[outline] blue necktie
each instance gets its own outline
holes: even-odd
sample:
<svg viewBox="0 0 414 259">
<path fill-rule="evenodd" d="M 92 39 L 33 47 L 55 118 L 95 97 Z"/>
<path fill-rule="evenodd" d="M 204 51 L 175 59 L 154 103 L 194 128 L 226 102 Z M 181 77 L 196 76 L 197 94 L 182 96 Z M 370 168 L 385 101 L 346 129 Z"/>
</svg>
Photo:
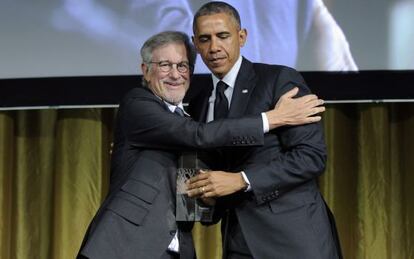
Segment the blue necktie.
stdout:
<svg viewBox="0 0 414 259">
<path fill-rule="evenodd" d="M 177 106 L 174 111 L 174 113 L 180 116 L 184 117 L 185 116 L 184 112 L 181 108 Z"/>
</svg>

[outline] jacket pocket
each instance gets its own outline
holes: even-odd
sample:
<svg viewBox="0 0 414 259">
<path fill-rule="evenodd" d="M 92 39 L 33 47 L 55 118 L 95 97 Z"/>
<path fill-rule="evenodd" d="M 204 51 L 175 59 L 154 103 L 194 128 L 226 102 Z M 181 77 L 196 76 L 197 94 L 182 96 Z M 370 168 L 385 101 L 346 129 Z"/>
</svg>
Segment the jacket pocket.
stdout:
<svg viewBox="0 0 414 259">
<path fill-rule="evenodd" d="M 149 204 L 152 204 L 157 196 L 160 190 L 155 187 L 138 180 L 132 179 L 130 179 L 121 187 L 122 191 L 126 192 L 143 201 Z"/>
<path fill-rule="evenodd" d="M 275 213 L 280 213 L 285 212 L 299 208 L 305 205 L 315 203 L 315 198 L 313 193 L 307 192 L 301 192 L 299 193 L 287 193 L 283 195 L 279 198 L 273 200 L 269 202 L 269 206 L 272 212 Z"/>
<path fill-rule="evenodd" d="M 142 225 L 142 223 L 148 213 L 147 209 L 141 206 L 130 201 L 117 196 L 115 196 L 113 200 L 108 204 L 107 209 L 108 209 L 130 222 L 136 225 Z"/>
</svg>

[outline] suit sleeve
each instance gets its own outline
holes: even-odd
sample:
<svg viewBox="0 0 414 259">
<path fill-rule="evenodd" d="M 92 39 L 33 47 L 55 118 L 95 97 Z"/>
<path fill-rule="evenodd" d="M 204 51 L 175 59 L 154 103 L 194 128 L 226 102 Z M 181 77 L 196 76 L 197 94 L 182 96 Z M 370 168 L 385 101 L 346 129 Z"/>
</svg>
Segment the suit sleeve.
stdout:
<svg viewBox="0 0 414 259">
<path fill-rule="evenodd" d="M 261 116 L 252 116 L 239 119 L 233 119 L 221 120 L 209 123 L 203 123 L 197 122 L 188 117 L 182 117 L 166 110 L 158 100 L 139 88 L 138 94 L 128 98 L 124 102 L 122 109 L 121 126 L 127 140 L 132 146 L 144 148 L 169 149 L 187 149 L 210 148 L 225 146 L 255 146 L 262 145 L 264 141 L 264 137 Z"/>
<path fill-rule="evenodd" d="M 300 126 L 286 126 L 269 132 L 265 137 L 265 145 L 263 149 L 272 155 L 271 159 L 260 162 L 254 162 L 245 168 L 246 175 L 250 182 L 255 197 L 258 204 L 264 203 L 277 198 L 284 193 L 302 184 L 319 176 L 325 170 L 326 156 L 326 146 L 324 140 L 323 129 L 321 123 L 314 123 Z M 300 95 L 311 93 L 299 73 L 292 69 L 285 69 L 280 74 L 276 82 L 276 101 L 282 94 L 296 86 L 300 89 Z M 275 151 L 277 149 L 271 145 L 279 145 L 279 152 Z"/>
</svg>

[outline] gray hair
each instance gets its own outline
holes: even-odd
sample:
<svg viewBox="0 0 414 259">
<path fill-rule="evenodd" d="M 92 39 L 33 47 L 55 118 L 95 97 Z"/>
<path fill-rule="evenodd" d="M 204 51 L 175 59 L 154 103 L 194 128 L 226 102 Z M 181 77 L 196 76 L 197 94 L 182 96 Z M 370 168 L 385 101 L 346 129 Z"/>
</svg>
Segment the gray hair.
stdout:
<svg viewBox="0 0 414 259">
<path fill-rule="evenodd" d="M 207 3 L 200 7 L 194 16 L 193 21 L 193 32 L 195 35 L 196 31 L 196 23 L 197 19 L 201 16 L 210 15 L 221 13 L 225 13 L 231 15 L 229 16 L 233 17 L 240 30 L 241 26 L 241 21 L 240 16 L 238 12 L 234 7 L 227 3 L 219 1 L 213 1 L 208 3 Z"/>
<path fill-rule="evenodd" d="M 140 52 L 143 64 L 144 62 L 151 70 L 151 64 L 153 51 L 156 49 L 172 43 L 181 43 L 185 46 L 189 63 L 190 69 L 190 74 L 193 74 L 196 58 L 196 51 L 188 35 L 182 32 L 176 31 L 165 31 L 154 35 L 145 42 L 141 48 Z M 148 83 L 143 76 L 142 78 L 142 82 L 144 86 L 148 86 Z"/>
</svg>

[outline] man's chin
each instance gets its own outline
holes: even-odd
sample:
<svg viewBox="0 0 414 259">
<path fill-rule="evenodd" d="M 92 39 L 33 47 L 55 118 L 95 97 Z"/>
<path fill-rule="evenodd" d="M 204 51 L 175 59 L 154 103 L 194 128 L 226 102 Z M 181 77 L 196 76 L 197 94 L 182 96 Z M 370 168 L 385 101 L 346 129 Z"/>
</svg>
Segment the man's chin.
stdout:
<svg viewBox="0 0 414 259">
<path fill-rule="evenodd" d="M 171 96 L 166 96 L 165 95 L 164 100 L 171 104 L 176 105 L 177 105 L 182 102 L 183 98 L 184 100 L 184 95 L 169 95 Z"/>
<path fill-rule="evenodd" d="M 210 66 L 209 69 L 213 74 L 219 77 L 225 74 L 225 72 L 226 68 L 223 66 Z"/>
</svg>

